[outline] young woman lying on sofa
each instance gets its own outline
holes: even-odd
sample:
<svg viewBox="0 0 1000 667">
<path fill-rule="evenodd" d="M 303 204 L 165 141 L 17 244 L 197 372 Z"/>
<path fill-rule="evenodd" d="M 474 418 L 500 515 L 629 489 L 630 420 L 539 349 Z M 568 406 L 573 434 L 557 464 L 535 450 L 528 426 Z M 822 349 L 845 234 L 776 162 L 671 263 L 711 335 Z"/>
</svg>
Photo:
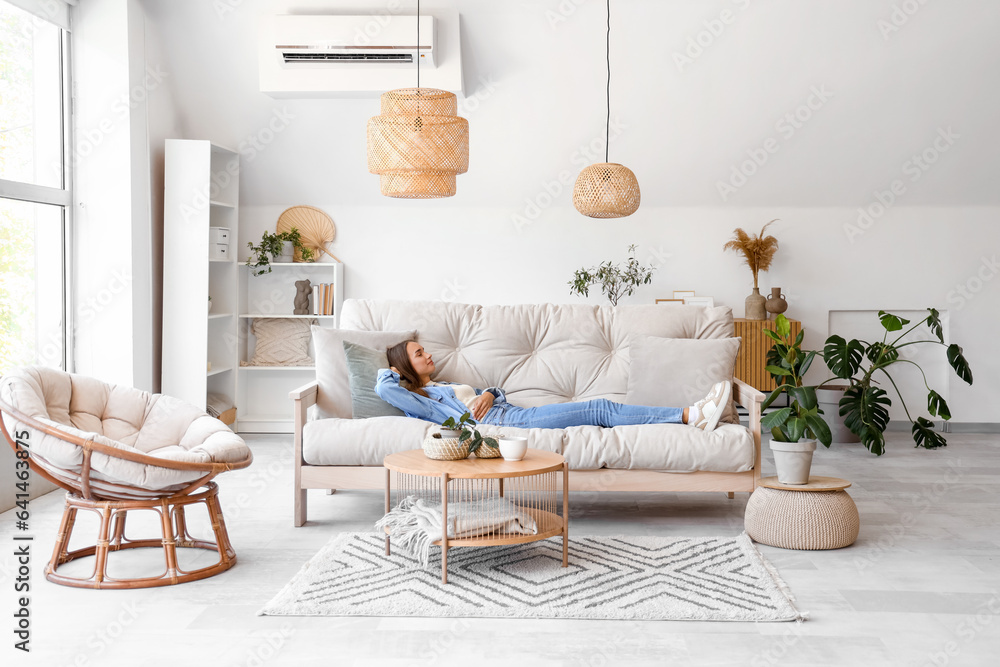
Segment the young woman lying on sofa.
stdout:
<svg viewBox="0 0 1000 667">
<path fill-rule="evenodd" d="M 414 418 L 441 423 L 449 417 L 459 418 L 467 410 L 479 423 L 518 428 L 564 428 L 572 426 L 591 425 L 606 427 L 625 425 L 663 423 L 684 423 L 709 431 L 715 428 L 730 398 L 731 384 L 727 381 L 716 383 L 705 398 L 686 408 L 626 405 L 605 399 L 596 399 L 584 402 L 560 403 L 530 408 L 515 406 L 508 402 L 502 389 L 494 386 L 484 390 L 461 384 L 430 381 L 436 367 L 432 357 L 416 340 L 408 340 L 386 350 L 390 369 L 380 369 L 375 390 L 382 399 Z"/>
</svg>

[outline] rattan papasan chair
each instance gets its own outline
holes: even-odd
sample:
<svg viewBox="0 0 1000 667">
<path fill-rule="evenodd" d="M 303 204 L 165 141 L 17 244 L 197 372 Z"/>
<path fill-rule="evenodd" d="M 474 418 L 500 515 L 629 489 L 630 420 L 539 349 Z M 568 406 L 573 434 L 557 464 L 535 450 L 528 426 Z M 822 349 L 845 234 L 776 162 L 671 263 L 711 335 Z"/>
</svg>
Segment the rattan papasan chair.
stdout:
<svg viewBox="0 0 1000 667">
<path fill-rule="evenodd" d="M 23 480 L 25 459 L 33 472 L 67 490 L 65 508 L 46 578 L 54 583 L 82 588 L 123 589 L 162 586 L 204 579 L 231 568 L 237 557 L 229 540 L 213 478 L 222 472 L 248 467 L 253 457 L 245 442 L 224 425 L 195 406 L 175 398 L 108 384 L 88 377 L 43 367 L 27 367 L 14 370 L 0 379 L 0 427 L 18 457 L 18 480 Z M 109 578 L 108 559 L 113 551 L 157 546 L 164 550 L 166 569 L 161 575 L 138 578 Z M 128 539 L 125 534 L 126 514 L 134 509 L 158 512 L 162 536 L 152 539 Z M 95 545 L 68 551 L 75 520 L 79 510 L 95 511 L 101 519 Z M 204 502 L 214 531 L 215 542 L 191 538 L 185 519 L 185 507 Z M 187 572 L 178 567 L 177 547 L 205 549 L 219 553 L 218 563 Z M 94 571 L 86 579 L 56 572 L 61 565 L 84 556 L 95 556 Z"/>
</svg>

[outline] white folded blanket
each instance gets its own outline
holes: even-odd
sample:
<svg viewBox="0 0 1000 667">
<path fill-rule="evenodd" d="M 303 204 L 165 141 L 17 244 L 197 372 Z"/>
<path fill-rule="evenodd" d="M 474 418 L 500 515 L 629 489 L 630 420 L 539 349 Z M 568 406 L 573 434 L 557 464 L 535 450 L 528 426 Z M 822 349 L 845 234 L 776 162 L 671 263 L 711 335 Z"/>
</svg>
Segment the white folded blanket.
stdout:
<svg viewBox="0 0 1000 667">
<path fill-rule="evenodd" d="M 493 532 L 512 534 L 538 534 L 537 523 L 531 515 L 518 506 L 501 497 L 481 501 L 448 503 L 448 539 L 473 537 Z M 417 558 L 423 567 L 428 565 L 431 543 L 442 538 L 442 513 L 440 503 L 431 503 L 413 496 L 408 496 L 374 525 L 379 530 L 388 527 L 392 545 Z"/>
</svg>

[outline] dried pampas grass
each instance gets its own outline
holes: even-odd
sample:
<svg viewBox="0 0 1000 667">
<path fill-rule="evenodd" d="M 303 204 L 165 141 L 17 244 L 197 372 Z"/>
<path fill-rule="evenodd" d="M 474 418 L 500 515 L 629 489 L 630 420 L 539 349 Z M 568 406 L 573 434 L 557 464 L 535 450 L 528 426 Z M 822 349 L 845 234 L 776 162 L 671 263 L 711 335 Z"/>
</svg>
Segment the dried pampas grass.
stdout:
<svg viewBox="0 0 1000 667">
<path fill-rule="evenodd" d="M 724 250 L 731 250 L 743 253 L 746 262 L 753 274 L 754 280 L 754 288 L 758 289 L 758 271 L 767 271 L 778 248 L 778 240 L 773 236 L 764 236 L 766 230 L 776 219 L 765 224 L 758 236 L 751 236 L 741 228 L 737 228 L 732 239 L 724 245 Z"/>
</svg>

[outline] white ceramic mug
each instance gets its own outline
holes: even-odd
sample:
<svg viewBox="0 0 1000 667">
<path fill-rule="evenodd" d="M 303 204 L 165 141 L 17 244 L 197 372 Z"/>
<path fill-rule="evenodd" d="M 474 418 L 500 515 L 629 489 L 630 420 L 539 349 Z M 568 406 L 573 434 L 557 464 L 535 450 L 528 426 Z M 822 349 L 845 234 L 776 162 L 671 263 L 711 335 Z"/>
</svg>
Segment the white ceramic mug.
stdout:
<svg viewBox="0 0 1000 667">
<path fill-rule="evenodd" d="M 499 439 L 499 449 L 505 461 L 518 461 L 522 460 L 528 447 L 527 437 L 513 436 Z"/>
</svg>

